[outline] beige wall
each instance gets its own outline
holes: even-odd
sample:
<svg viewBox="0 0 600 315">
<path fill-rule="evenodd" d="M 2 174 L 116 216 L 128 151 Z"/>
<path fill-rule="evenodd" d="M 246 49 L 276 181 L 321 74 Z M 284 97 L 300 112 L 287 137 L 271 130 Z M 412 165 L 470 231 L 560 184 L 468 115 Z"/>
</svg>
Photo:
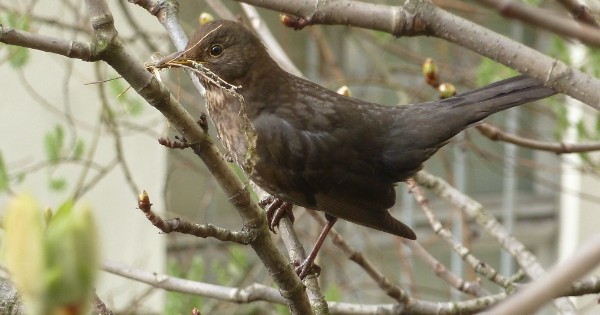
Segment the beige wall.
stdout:
<svg viewBox="0 0 600 315">
<path fill-rule="evenodd" d="M 71 133 L 65 120 L 41 103 L 46 102 L 60 111 L 68 104 L 76 121 L 77 137 L 81 137 L 89 150 L 101 110 L 97 95 L 97 85 L 83 85 L 96 80 L 93 74 L 94 64 L 39 52 L 32 51 L 30 61 L 23 70 L 24 75 L 44 101 L 34 98 L 21 81 L 17 72 L 4 61 L 0 66 L 0 150 L 9 168 L 14 170 L 45 161 L 43 141 L 44 135 L 59 124 L 65 127 L 67 144 L 71 139 Z M 150 271 L 163 272 L 165 264 L 165 236 L 159 234 L 136 207 L 136 196 L 126 183 L 121 168 L 115 167 L 81 198 L 81 202 L 89 204 L 94 208 L 101 236 L 103 258 Z M 165 149 L 157 144 L 155 137 L 144 135 L 122 130 L 124 153 L 134 181 L 140 188 L 145 189 L 152 195 L 156 210 L 165 209 L 161 203 L 163 185 L 165 177 Z M 45 206 L 56 206 L 71 194 L 74 185 L 80 177 L 83 167 L 79 164 L 68 164 L 54 168 L 46 168 L 27 174 L 25 181 L 12 187 L 15 192 L 24 191 L 33 193 Z M 131 301 L 146 293 L 149 287 L 118 277 L 102 273 L 97 294 L 116 311 L 131 307 Z M 115 158 L 115 142 L 107 129 L 103 128 L 93 160 L 97 163 L 105 165 Z M 164 121 L 156 110 L 145 104 L 143 114 L 130 119 L 133 123 L 141 124 L 160 135 L 165 129 Z M 61 8 L 58 2 L 45 0 L 39 2 L 34 11 L 68 24 L 73 23 L 70 12 Z M 164 292 L 157 291 L 142 299 L 138 311 L 162 313 Z M 67 189 L 61 192 L 52 192 L 48 187 L 49 173 L 56 177 L 64 177 L 68 183 Z M 52 27 L 44 26 L 34 30 L 42 34 L 73 38 L 71 33 L 58 34 Z M 122 17 L 116 15 L 116 24 L 121 36 L 131 35 Z M 153 17 L 148 15 L 144 26 L 160 30 L 160 26 Z M 120 106 L 115 96 L 108 93 L 109 101 L 115 109 Z M 8 198 L 4 193 L 0 198 L 0 209 L 4 208 Z M 89 182 L 97 173 L 91 170 L 84 182 Z M 1 4 L 14 6 L 13 0 L 0 0 Z M 110 1 L 111 7 L 116 13 L 116 1 Z M 139 55 L 141 59 L 148 58 L 145 53 Z M 128 91 L 129 96 L 135 95 L 134 91 Z M 81 1 L 81 11 L 86 10 Z"/>
</svg>

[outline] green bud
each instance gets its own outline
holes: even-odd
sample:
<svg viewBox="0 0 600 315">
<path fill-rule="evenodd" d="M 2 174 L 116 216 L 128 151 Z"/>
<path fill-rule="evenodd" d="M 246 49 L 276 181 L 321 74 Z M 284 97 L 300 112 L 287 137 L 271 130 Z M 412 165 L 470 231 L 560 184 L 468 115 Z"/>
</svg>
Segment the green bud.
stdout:
<svg viewBox="0 0 600 315">
<path fill-rule="evenodd" d="M 10 203 L 5 223 L 6 235 L 5 256 L 8 268 L 30 314 L 49 315 L 67 314 L 72 315 L 87 314 L 91 299 L 99 265 L 98 242 L 97 232 L 94 222 L 91 209 L 87 207 L 75 208 L 72 202 L 66 202 L 51 216 L 39 206 L 31 196 L 18 196 Z M 47 219 L 47 228 L 43 225 Z"/>
<path fill-rule="evenodd" d="M 202 12 L 199 17 L 198 20 L 200 25 L 203 25 L 214 20 L 214 18 L 211 14 L 206 12 Z"/>
<path fill-rule="evenodd" d="M 39 204 L 29 195 L 19 195 L 11 200 L 8 206 L 4 223 L 5 239 L 3 243 L 4 259 L 13 281 L 30 314 L 44 314 L 47 308 L 45 296 L 47 288 L 42 280 L 45 271 L 44 234 L 44 221 Z"/>
</svg>

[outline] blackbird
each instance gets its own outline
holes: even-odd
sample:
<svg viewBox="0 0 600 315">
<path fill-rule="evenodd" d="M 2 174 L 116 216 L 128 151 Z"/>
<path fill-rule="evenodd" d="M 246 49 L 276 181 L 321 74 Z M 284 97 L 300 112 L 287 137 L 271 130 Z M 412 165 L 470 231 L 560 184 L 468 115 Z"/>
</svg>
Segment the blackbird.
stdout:
<svg viewBox="0 0 600 315">
<path fill-rule="evenodd" d="M 286 72 L 270 57 L 266 48 L 252 32 L 239 23 L 225 20 L 216 20 L 201 26 L 192 37 L 184 51 L 177 54 L 177 61 L 200 69 L 198 76 L 206 89 L 206 101 L 208 112 L 216 127 L 217 134 L 230 155 L 245 172 L 250 179 L 272 195 L 290 203 L 325 212 L 331 222 L 338 218 L 413 240 L 417 238 L 411 228 L 391 216 L 388 210 L 395 202 L 394 185 L 411 177 L 422 168 L 422 164 L 459 132 L 494 113 L 522 104 L 551 96 L 556 92 L 531 77 L 519 76 L 505 80 L 447 99 L 409 105 L 386 106 L 344 96 L 309 81 Z"/>
</svg>

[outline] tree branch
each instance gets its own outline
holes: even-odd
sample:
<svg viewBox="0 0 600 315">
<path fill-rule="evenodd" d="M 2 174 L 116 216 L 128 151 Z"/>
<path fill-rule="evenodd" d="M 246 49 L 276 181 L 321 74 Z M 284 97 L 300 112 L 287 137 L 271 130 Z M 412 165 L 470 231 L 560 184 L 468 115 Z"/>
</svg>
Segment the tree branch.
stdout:
<svg viewBox="0 0 600 315">
<path fill-rule="evenodd" d="M 332 228 L 329 233 L 333 243 L 346 255 L 348 259 L 354 262 L 360 266 L 388 296 L 403 304 L 407 304 L 409 302 L 410 298 L 409 294 L 398 285 L 392 282 L 379 270 L 373 265 L 372 261 L 361 252 L 353 248 L 346 243 L 344 239 L 336 230 Z M 310 215 L 318 222 L 322 225 L 326 225 L 326 220 L 313 210 L 308 210 Z"/>
<path fill-rule="evenodd" d="M 215 226 L 210 224 L 193 224 L 184 220 L 177 218 L 170 220 L 165 220 L 151 210 L 152 204 L 146 191 L 143 191 L 138 197 L 138 208 L 143 211 L 149 221 L 164 233 L 177 232 L 204 238 L 212 237 L 221 241 L 230 241 L 245 245 L 249 244 L 251 240 L 251 236 L 245 231 L 233 231 Z"/>
<path fill-rule="evenodd" d="M 153 272 L 145 271 L 127 266 L 114 262 L 104 262 L 102 269 L 107 272 L 167 290 L 203 296 L 236 303 L 248 303 L 256 301 L 264 301 L 281 304 L 286 303 L 276 289 L 260 284 L 254 284 L 241 288 L 233 288 L 183 279 Z M 505 293 L 500 293 L 466 301 L 450 302 L 434 302 L 415 299 L 410 299 L 410 304 L 405 306 L 396 304 L 360 304 L 336 302 L 329 302 L 328 306 L 331 314 L 391 314 L 433 314 L 464 315 L 477 313 L 507 297 Z"/>
<path fill-rule="evenodd" d="M 593 16 L 590 9 L 584 4 L 576 0 L 558 0 L 559 3 L 569 10 L 569 11 L 575 20 L 579 21 L 594 27 L 598 28 L 599 26 L 597 22 Z"/>
<path fill-rule="evenodd" d="M 533 279 L 537 279 L 541 278 L 545 275 L 545 271 L 534 255 L 526 249 L 524 245 L 508 233 L 506 229 L 490 214 L 485 211 L 482 205 L 453 187 L 444 180 L 424 171 L 421 171 L 414 176 L 415 181 L 419 184 L 431 190 L 439 196 L 447 200 L 485 229 L 503 248 L 513 256 L 524 271 Z M 559 309 L 574 312 L 574 306 L 572 302 L 565 298 L 555 299 L 555 304 Z"/>
<path fill-rule="evenodd" d="M 486 315 L 521 314 L 533 314 L 542 306 L 553 298 L 564 295 L 570 288 L 564 284 L 571 283 L 597 267 L 600 262 L 600 233 L 592 237 L 573 255 L 566 260 L 552 268 L 545 276 L 538 279 L 524 289 L 489 311 Z"/>
<path fill-rule="evenodd" d="M 600 80 L 567 65 L 563 62 L 545 55 L 533 49 L 441 9 L 427 0 L 408 0 L 401 6 L 390 6 L 347 0 L 325 2 L 317 0 L 288 1 L 266 0 L 235 0 L 300 17 L 304 26 L 316 24 L 347 25 L 388 32 L 396 36 L 414 36 L 421 35 L 434 36 L 444 39 L 480 54 L 530 76 L 538 79 L 559 92 L 567 94 L 600 111 Z"/>
<path fill-rule="evenodd" d="M 80 59 L 84 61 L 98 61 L 99 57 L 95 53 L 91 44 L 72 40 L 66 40 L 58 38 L 14 29 L 15 28 L 5 27 L 0 23 L 0 41 L 6 44 L 24 47 L 52 53 L 72 58 Z"/>
<path fill-rule="evenodd" d="M 448 243 L 455 252 L 466 262 L 472 267 L 474 271 L 483 276 L 492 282 L 497 284 L 510 293 L 511 292 L 516 289 L 514 283 L 499 273 L 491 266 L 485 263 L 474 255 L 471 250 L 458 241 L 448 229 L 444 228 L 441 222 L 434 215 L 428 204 L 429 203 L 422 190 L 411 178 L 408 181 L 409 188 L 415 199 L 424 212 L 434 232 Z"/>
<path fill-rule="evenodd" d="M 287 302 L 276 289 L 260 284 L 253 284 L 245 288 L 240 289 L 221 286 L 173 277 L 165 274 L 159 274 L 129 267 L 115 262 L 106 261 L 103 265 L 102 269 L 107 272 L 167 290 L 197 295 L 219 299 L 237 303 L 248 303 L 259 300 L 282 304 Z"/>
<path fill-rule="evenodd" d="M 90 13 L 92 23 L 96 36 L 96 41 L 92 44 L 64 40 L 2 27 L 0 29 L 0 42 L 41 50 L 87 61 L 104 60 L 116 70 L 133 88 L 141 96 L 151 105 L 160 111 L 184 137 L 194 144 L 192 148 L 202 159 L 213 174 L 242 217 L 244 229 L 252 238 L 250 244 L 256 252 L 281 290 L 281 294 L 285 297 L 293 313 L 302 314 L 310 314 L 310 308 L 303 286 L 289 264 L 277 250 L 270 237 L 264 213 L 255 203 L 251 202 L 248 191 L 244 185 L 230 169 L 208 136 L 159 81 L 145 70 L 127 51 L 117 36 L 112 16 L 105 2 L 98 0 L 87 0 L 86 4 Z"/>
<path fill-rule="evenodd" d="M 596 151 L 600 150 L 600 142 L 585 143 L 581 144 L 575 143 L 568 143 L 562 142 L 558 143 L 546 142 L 522 137 L 513 134 L 507 133 L 495 126 L 488 123 L 481 123 L 475 127 L 481 134 L 493 141 L 502 141 L 535 150 L 554 152 L 558 154 L 577 153 Z"/>
<path fill-rule="evenodd" d="M 518 2 L 509 0 L 502 1 L 488 0 L 477 0 L 480 2 L 497 10 L 501 15 L 522 21 L 534 26 L 538 26 L 551 31 L 557 34 L 580 40 L 585 43 L 596 47 L 600 47 L 600 30 L 592 25 L 577 23 L 571 19 L 558 15 L 554 12 L 546 9 L 538 8 Z"/>
</svg>

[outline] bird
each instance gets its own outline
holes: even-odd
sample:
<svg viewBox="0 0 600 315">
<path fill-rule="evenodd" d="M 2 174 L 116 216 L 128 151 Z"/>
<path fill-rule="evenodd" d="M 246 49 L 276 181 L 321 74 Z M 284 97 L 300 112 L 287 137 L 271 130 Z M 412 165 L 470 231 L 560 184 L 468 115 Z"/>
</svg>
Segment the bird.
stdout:
<svg viewBox="0 0 600 315">
<path fill-rule="evenodd" d="M 286 72 L 274 61 L 261 41 L 253 32 L 238 22 L 226 20 L 214 20 L 203 25 L 194 33 L 185 49 L 177 53 L 171 61 L 197 68 L 196 74 L 206 89 L 206 108 L 227 153 L 258 186 L 284 202 L 324 212 L 329 223 L 324 230 L 324 235 L 340 219 L 412 240 L 417 236 L 410 227 L 393 217 L 388 210 L 395 204 L 395 185 L 408 179 L 422 169 L 423 163 L 461 131 L 480 122 L 491 114 L 516 106 L 551 96 L 557 92 L 535 79 L 522 75 L 494 83 L 453 97 L 416 104 L 389 106 L 345 96 L 305 79 Z M 312 261 L 304 261 L 300 272 L 305 276 Z"/>
</svg>

